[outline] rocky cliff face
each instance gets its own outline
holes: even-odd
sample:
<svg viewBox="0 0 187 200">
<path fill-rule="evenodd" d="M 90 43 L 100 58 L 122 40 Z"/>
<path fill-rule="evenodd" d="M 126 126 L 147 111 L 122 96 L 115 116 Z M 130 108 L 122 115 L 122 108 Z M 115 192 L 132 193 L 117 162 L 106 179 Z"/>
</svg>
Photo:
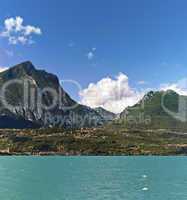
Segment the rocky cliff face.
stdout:
<svg viewBox="0 0 187 200">
<path fill-rule="evenodd" d="M 21 125 L 18 127 L 21 128 L 23 123 L 23 128 L 39 126 L 59 126 L 67 128 L 75 128 L 92 126 L 96 126 L 101 124 L 103 120 L 101 116 L 94 110 L 88 107 L 79 104 L 75 101 L 65 92 L 60 84 L 58 79 L 56 75 L 47 72 L 43 70 L 37 70 L 30 61 L 28 61 L 17 65 L 1 73 L 0 74 L 0 117 L 5 116 L 16 122 Z M 0 128 L 9 127 L 4 120 L 0 120 Z M 25 122 L 20 124 L 20 120 L 22 120 Z M 29 125 L 25 126 L 25 123 Z"/>
</svg>

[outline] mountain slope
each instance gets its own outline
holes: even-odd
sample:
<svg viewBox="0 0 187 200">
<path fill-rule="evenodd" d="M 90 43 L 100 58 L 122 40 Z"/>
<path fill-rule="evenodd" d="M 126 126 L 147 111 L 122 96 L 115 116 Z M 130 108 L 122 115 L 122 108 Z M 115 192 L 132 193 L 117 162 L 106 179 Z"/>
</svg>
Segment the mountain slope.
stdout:
<svg viewBox="0 0 187 200">
<path fill-rule="evenodd" d="M 127 108 L 120 114 L 120 118 L 123 123 L 125 123 L 127 127 L 161 128 L 176 129 L 186 129 L 187 127 L 187 98 L 186 96 L 182 96 L 171 90 L 167 90 L 169 91 L 157 91 L 155 92 L 151 91 L 144 96 L 143 99 L 133 106 Z"/>
<path fill-rule="evenodd" d="M 105 108 L 99 107 L 95 108 L 94 110 L 100 114 L 103 118 L 105 121 L 110 121 L 116 118 L 116 114 L 113 113 L 109 111 L 104 109 Z"/>
<path fill-rule="evenodd" d="M 1 90 L 0 105 L 1 107 L 0 112 L 0 116 L 5 116 L 13 118 L 19 122 L 20 120 L 24 120 L 29 123 L 33 123 L 33 126 L 59 126 L 67 128 L 94 126 L 101 124 L 103 120 L 101 116 L 94 110 L 86 106 L 81 105 L 72 99 L 70 97 L 62 88 L 56 75 L 54 75 L 43 70 L 37 70 L 30 61 L 28 61 L 17 65 L 1 73 L 0 74 L 0 86 Z M 4 129 L 4 123 L 0 123 L 0 128 L 3 127 Z M 23 128 L 25 128 L 24 123 L 23 124 Z"/>
</svg>

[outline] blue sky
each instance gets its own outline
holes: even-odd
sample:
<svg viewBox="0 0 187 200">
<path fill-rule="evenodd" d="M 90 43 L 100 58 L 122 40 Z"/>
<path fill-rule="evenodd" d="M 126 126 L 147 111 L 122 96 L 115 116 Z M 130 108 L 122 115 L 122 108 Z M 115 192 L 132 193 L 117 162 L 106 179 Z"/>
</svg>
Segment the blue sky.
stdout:
<svg viewBox="0 0 187 200">
<path fill-rule="evenodd" d="M 0 27 L 2 32 L 4 25 L 4 21 L 9 18 L 19 16 L 24 19 L 23 24 L 39 27 L 42 31 L 42 35 L 33 35 L 34 44 L 9 44 L 8 40 L 4 37 L 0 37 L 0 66 L 10 66 L 29 59 L 33 64 L 50 72 L 57 74 L 60 79 L 70 79 L 78 81 L 83 88 L 87 88 L 90 82 L 96 83 L 108 76 L 113 77 L 117 76 L 120 72 L 128 76 L 128 84 L 133 88 L 157 88 L 162 84 L 176 82 L 186 77 L 187 71 L 187 14 L 186 10 L 187 6 L 187 1 L 183 0 L 99 0 L 52 0 L 29 1 L 19 0 L 2 0 L 0 8 Z M 64 87 L 75 99 L 79 99 L 77 91 L 71 84 L 65 84 Z"/>
</svg>

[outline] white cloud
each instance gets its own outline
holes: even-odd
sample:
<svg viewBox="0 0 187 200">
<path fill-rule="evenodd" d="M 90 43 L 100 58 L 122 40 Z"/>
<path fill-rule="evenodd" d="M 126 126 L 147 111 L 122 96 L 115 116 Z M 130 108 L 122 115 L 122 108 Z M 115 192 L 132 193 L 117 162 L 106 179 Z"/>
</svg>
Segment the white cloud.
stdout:
<svg viewBox="0 0 187 200">
<path fill-rule="evenodd" d="M 8 67 L 0 67 L 0 73 L 8 69 Z"/>
<path fill-rule="evenodd" d="M 120 73 L 114 78 L 116 79 L 109 78 L 111 77 L 106 77 L 102 79 L 96 83 L 90 83 L 86 89 L 84 89 L 80 92 L 81 102 L 83 104 L 92 107 L 96 107 L 100 106 L 106 109 L 115 113 L 119 113 L 124 110 L 127 106 L 131 106 L 138 102 L 143 96 L 145 93 L 145 91 L 140 92 L 130 87 L 129 84 L 128 78 L 125 74 L 121 73 Z"/>
<path fill-rule="evenodd" d="M 165 90 L 163 91 L 169 90 L 173 90 L 179 94 L 182 95 L 187 95 L 187 78 L 184 78 L 174 83 L 161 84 L 160 89 L 161 90 Z"/>
<path fill-rule="evenodd" d="M 74 47 L 75 45 L 76 44 L 72 41 L 70 41 L 68 45 L 68 47 Z"/>
<path fill-rule="evenodd" d="M 91 60 L 94 58 L 94 53 L 90 51 L 87 55 L 87 57 L 90 61 Z"/>
<path fill-rule="evenodd" d="M 16 16 L 18 17 L 12 18 L 13 17 L 5 19 L 4 23 L 4 27 L 2 32 L 0 34 L 1 38 L 2 37 L 8 38 L 9 43 L 14 45 L 19 43 L 24 45 L 25 44 L 29 44 L 33 43 L 32 36 L 33 34 L 40 35 L 42 34 L 41 29 L 38 27 L 33 26 L 29 25 L 23 25 L 23 21 L 25 21 L 20 16 Z"/>
<path fill-rule="evenodd" d="M 0 59 L 7 58 L 13 58 L 11 57 L 15 56 L 14 51 L 12 49 L 0 48 Z"/>
<path fill-rule="evenodd" d="M 10 50 L 6 50 L 6 48 L 4 51 L 7 56 L 12 57 L 14 56 L 14 52 Z"/>
<path fill-rule="evenodd" d="M 40 35 L 41 33 L 41 29 L 40 28 L 28 25 L 26 26 L 25 27 L 25 33 L 23 34 L 27 35 L 34 34 L 32 33 Z"/>
<path fill-rule="evenodd" d="M 87 56 L 88 60 L 92 60 L 94 58 L 96 49 L 94 46 L 87 54 Z"/>
<path fill-rule="evenodd" d="M 143 80 L 142 80 L 138 81 L 139 86 L 140 85 L 144 85 L 148 83 L 147 82 Z"/>
<path fill-rule="evenodd" d="M 160 86 L 153 89 L 154 88 L 147 88 L 140 90 L 135 89 L 131 87 L 130 87 L 128 78 L 125 74 L 121 73 L 120 73 L 114 78 L 106 77 L 102 79 L 95 83 L 90 83 L 87 88 L 86 88 L 81 91 L 80 90 L 81 103 L 88 106 L 93 107 L 98 107 L 100 106 L 106 109 L 115 113 L 119 113 L 124 110 L 127 106 L 131 106 L 138 102 L 145 94 L 146 93 L 151 90 L 157 91 L 162 90 L 166 91 L 167 90 L 172 90 L 176 92 L 181 95 L 186 95 L 187 97 L 187 78 L 184 78 L 176 82 L 172 83 L 161 84 Z M 147 83 L 144 81 L 139 82 L 140 85 Z"/>
</svg>

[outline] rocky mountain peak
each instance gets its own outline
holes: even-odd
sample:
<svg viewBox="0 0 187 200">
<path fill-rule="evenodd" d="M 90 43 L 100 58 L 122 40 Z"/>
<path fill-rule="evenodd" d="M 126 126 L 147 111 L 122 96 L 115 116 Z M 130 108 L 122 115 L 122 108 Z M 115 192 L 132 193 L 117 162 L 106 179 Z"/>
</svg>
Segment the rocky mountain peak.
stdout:
<svg viewBox="0 0 187 200">
<path fill-rule="evenodd" d="M 29 73 L 36 70 L 33 64 L 31 63 L 33 62 L 28 61 L 24 61 L 26 62 L 23 62 L 19 64 L 12 67 L 11 70 L 16 72 L 21 71 L 27 73 Z"/>
<path fill-rule="evenodd" d="M 6 96 L 1 98 L 0 99 L 0 117 L 5 115 L 10 118 L 13 114 L 13 119 L 20 121 L 20 118 L 27 121 L 29 120 L 34 124 L 39 124 L 40 127 L 47 126 L 52 126 L 75 127 L 84 127 L 93 126 L 101 124 L 103 120 L 102 116 L 93 109 L 79 104 L 70 97 L 63 89 L 61 85 L 57 76 L 44 70 L 36 69 L 30 61 L 27 61 L 16 65 L 1 73 L 0 74 L 0 88 L 2 88 L 8 83 L 10 83 L 5 92 Z M 12 106 L 3 106 L 4 98 L 7 104 Z M 0 121 L 0 127 L 5 127 L 4 123 L 1 126 L 1 119 Z M 28 85 L 24 83 L 29 83 L 28 88 L 23 86 Z M 16 79 L 22 81 L 15 83 Z M 6 125 L 7 129 L 9 127 Z M 23 124 L 23 128 L 25 127 Z"/>
</svg>

